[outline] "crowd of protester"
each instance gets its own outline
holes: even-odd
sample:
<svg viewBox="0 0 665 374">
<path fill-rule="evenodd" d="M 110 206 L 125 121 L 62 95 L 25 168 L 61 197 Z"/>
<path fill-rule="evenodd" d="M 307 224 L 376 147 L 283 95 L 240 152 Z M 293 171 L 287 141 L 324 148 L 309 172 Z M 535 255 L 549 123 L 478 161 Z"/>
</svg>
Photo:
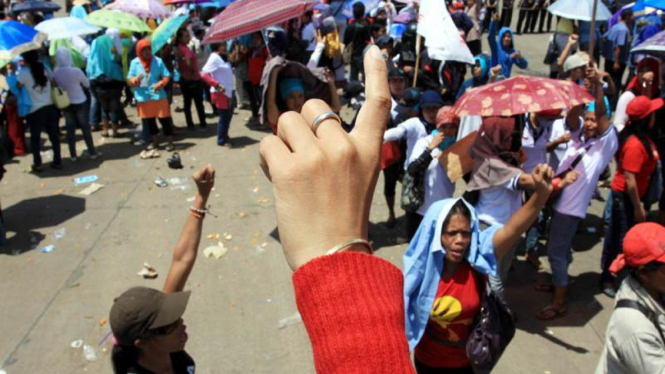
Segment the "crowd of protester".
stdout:
<svg viewBox="0 0 665 374">
<path fill-rule="evenodd" d="M 661 59 L 630 53 L 631 48 L 662 29 L 661 17 L 636 18 L 630 9 L 621 10 L 616 23 L 598 22 L 594 31 L 589 23 L 556 17 L 546 10 L 551 1 L 520 0 L 515 30 L 511 29 L 513 1 L 447 1 L 448 12 L 473 57 L 473 63 L 437 60 L 417 33 L 418 1 L 406 5 L 383 2 L 371 10 L 359 1 L 352 5 L 352 19 L 339 20 L 340 1 L 325 2 L 288 22 L 229 41 L 203 44 L 207 23 L 220 9 L 182 5 L 189 18 L 164 47 L 154 51 L 148 35 L 110 28 L 91 36 L 56 40 L 7 63 L 2 69 L 11 89 L 2 109 L 4 158 L 32 154 L 32 173 L 43 171 L 41 132 L 46 132 L 53 152 L 52 169 L 67 167 L 60 152 L 62 123 L 71 162 L 86 162 L 76 148 L 76 129 L 80 129 L 86 147 L 85 158 L 104 157 L 95 146 L 95 137 L 125 138 L 132 125 L 126 111 L 135 110 L 142 131 L 129 141 L 141 149 L 141 157 L 159 157 L 160 127 L 169 153 L 187 132 L 207 131 L 206 111 L 218 114 L 216 145 L 227 147 L 233 144 L 230 127 L 236 109 L 250 109 L 252 122 L 273 132 L 260 142 L 262 167 L 275 187 L 279 234 L 287 261 L 294 271 L 295 298 L 312 342 L 317 372 L 483 373 L 468 352 L 488 298 L 509 312 L 506 285 L 521 246 L 527 263 L 540 270 L 543 251 L 549 263 L 551 281 L 536 284 L 534 291 L 551 293 L 551 301 L 535 315 L 540 320 L 566 319 L 573 241 L 593 199 L 603 199 L 599 186 L 611 187 L 605 203 L 598 289 L 617 301 L 596 373 L 658 373 L 665 365 L 665 229 L 665 197 L 660 156 L 665 150 Z M 187 336 L 182 318 L 190 293 L 183 288 L 195 262 L 207 200 L 214 183 L 214 170 L 208 165 L 193 176 L 199 190 L 173 256 L 173 264 L 161 291 L 140 287 L 130 289 L 114 300 L 110 320 L 114 335 L 113 366 L 116 373 L 194 372 L 194 359 L 184 351 Z M 518 34 L 552 32 L 543 60 L 552 79 L 565 80 L 589 92 L 591 103 L 506 116 L 459 116 L 454 107 L 465 94 L 524 72 L 539 61 L 528 61 L 520 51 Z M 369 212 L 380 166 L 383 174 L 388 230 L 405 229 L 398 240 L 408 245 L 404 253 L 404 271 L 373 256 L 368 236 Z M 474 133 L 468 152 L 474 167 L 460 179 L 451 178 L 440 158 Z M 75 0 L 67 10 L 71 16 L 83 18 L 103 3 Z M 29 25 L 37 25 L 47 14 L 13 14 L 9 6 L 4 15 Z M 59 111 L 50 92 L 54 85 L 67 92 L 71 104 Z M 183 126 L 172 119 L 173 95 L 182 94 Z M 343 103 L 354 109 L 352 119 L 339 117 Z M 589 33 L 596 33 L 598 47 L 589 52 Z M 404 212 L 405 225 L 398 225 L 397 201 Z M 311 206 L 336 214 L 310 215 Z M 537 244 L 545 238 L 544 252 Z"/>
</svg>

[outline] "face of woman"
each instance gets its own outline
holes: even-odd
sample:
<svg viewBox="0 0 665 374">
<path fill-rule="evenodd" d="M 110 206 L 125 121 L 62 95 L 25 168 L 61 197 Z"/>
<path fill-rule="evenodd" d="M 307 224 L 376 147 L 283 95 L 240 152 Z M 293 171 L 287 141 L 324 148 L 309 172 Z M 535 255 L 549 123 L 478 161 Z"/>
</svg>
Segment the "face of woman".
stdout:
<svg viewBox="0 0 665 374">
<path fill-rule="evenodd" d="M 305 98 L 303 92 L 299 91 L 293 91 L 287 96 L 286 100 L 286 104 L 287 110 L 291 111 L 300 112 L 304 104 Z"/>
<path fill-rule="evenodd" d="M 141 50 L 141 58 L 144 60 L 148 60 L 152 58 L 152 53 L 151 48 L 148 47 Z"/>
<path fill-rule="evenodd" d="M 458 126 L 456 124 L 452 123 L 444 123 L 442 124 L 437 126 L 437 130 L 443 133 L 447 137 L 445 138 L 452 137 L 456 137 L 457 133 Z"/>
<path fill-rule="evenodd" d="M 440 107 L 425 107 L 423 108 L 422 109 L 422 114 L 425 121 L 430 124 L 434 124 L 436 121 L 436 116 L 438 112 L 439 108 Z"/>
<path fill-rule="evenodd" d="M 448 224 L 443 230 L 441 238 L 441 242 L 446 251 L 445 260 L 454 263 L 460 263 L 464 258 L 464 256 L 470 245 L 471 237 L 471 232 L 470 221 L 464 216 L 460 214 L 451 215 Z"/>
<path fill-rule="evenodd" d="M 577 82 L 584 78 L 585 74 L 585 67 L 583 66 L 574 69 L 570 71 L 570 80 L 574 82 Z"/>
<path fill-rule="evenodd" d="M 510 32 L 506 32 L 503 36 L 502 40 L 502 44 L 504 48 L 511 48 L 512 46 L 512 35 Z"/>
<path fill-rule="evenodd" d="M 598 131 L 598 125 L 596 119 L 595 112 L 586 112 L 584 119 L 583 132 L 586 138 L 588 139 L 596 136 Z"/>
<path fill-rule="evenodd" d="M 180 36 L 180 43 L 186 45 L 190 42 L 191 38 L 189 32 L 182 32 Z"/>
<path fill-rule="evenodd" d="M 479 79 L 482 73 L 482 69 L 480 65 L 479 64 L 475 64 L 477 65 L 474 65 L 473 70 L 472 70 L 474 78 Z"/>
</svg>

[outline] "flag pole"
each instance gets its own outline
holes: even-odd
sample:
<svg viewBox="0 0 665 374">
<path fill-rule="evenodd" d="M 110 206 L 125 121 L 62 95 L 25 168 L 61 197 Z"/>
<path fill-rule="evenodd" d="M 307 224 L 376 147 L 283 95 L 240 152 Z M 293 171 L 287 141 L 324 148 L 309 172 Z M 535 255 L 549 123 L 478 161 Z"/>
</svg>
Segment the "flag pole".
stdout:
<svg viewBox="0 0 665 374">
<path fill-rule="evenodd" d="M 421 50 L 421 40 L 422 36 L 419 34 L 417 35 L 416 44 L 416 60 L 414 72 L 414 76 L 413 80 L 412 87 L 416 87 L 419 69 L 419 65 Z"/>
<path fill-rule="evenodd" d="M 593 6 L 593 10 L 591 22 L 591 26 L 589 44 L 589 51 L 588 51 L 590 58 L 590 60 L 593 60 L 594 52 L 595 37 L 596 23 L 596 15 L 598 3 L 598 0 L 594 0 Z"/>
</svg>

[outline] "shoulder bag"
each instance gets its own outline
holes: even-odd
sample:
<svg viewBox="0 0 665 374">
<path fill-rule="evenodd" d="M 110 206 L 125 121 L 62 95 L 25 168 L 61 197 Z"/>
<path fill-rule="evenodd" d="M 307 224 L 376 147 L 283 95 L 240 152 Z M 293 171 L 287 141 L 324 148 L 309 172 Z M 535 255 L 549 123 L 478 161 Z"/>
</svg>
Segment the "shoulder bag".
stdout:
<svg viewBox="0 0 665 374">
<path fill-rule="evenodd" d="M 476 318 L 475 324 L 468 339 L 466 346 L 466 352 L 475 374 L 489 374 L 498 361 L 507 346 L 513 338 L 515 334 L 515 319 L 513 313 L 505 303 L 491 291 L 488 292 L 484 277 L 474 270 L 479 288 L 479 292 L 481 296 L 481 308 Z"/>
</svg>

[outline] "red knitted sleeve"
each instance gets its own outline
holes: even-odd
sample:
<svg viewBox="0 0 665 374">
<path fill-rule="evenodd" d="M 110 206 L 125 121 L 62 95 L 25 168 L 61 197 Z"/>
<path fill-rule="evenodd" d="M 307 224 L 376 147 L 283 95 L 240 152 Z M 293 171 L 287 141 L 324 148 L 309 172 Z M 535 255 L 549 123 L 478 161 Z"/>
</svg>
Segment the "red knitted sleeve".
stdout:
<svg viewBox="0 0 665 374">
<path fill-rule="evenodd" d="M 385 260 L 366 254 L 354 252 L 344 252 L 333 255 L 317 258 L 300 267 L 293 275 L 294 286 L 297 305 L 312 343 L 316 372 L 320 374 L 387 373 L 416 373 L 411 363 L 405 331 L 405 315 L 403 299 L 403 276 L 399 269 Z"/>
</svg>

